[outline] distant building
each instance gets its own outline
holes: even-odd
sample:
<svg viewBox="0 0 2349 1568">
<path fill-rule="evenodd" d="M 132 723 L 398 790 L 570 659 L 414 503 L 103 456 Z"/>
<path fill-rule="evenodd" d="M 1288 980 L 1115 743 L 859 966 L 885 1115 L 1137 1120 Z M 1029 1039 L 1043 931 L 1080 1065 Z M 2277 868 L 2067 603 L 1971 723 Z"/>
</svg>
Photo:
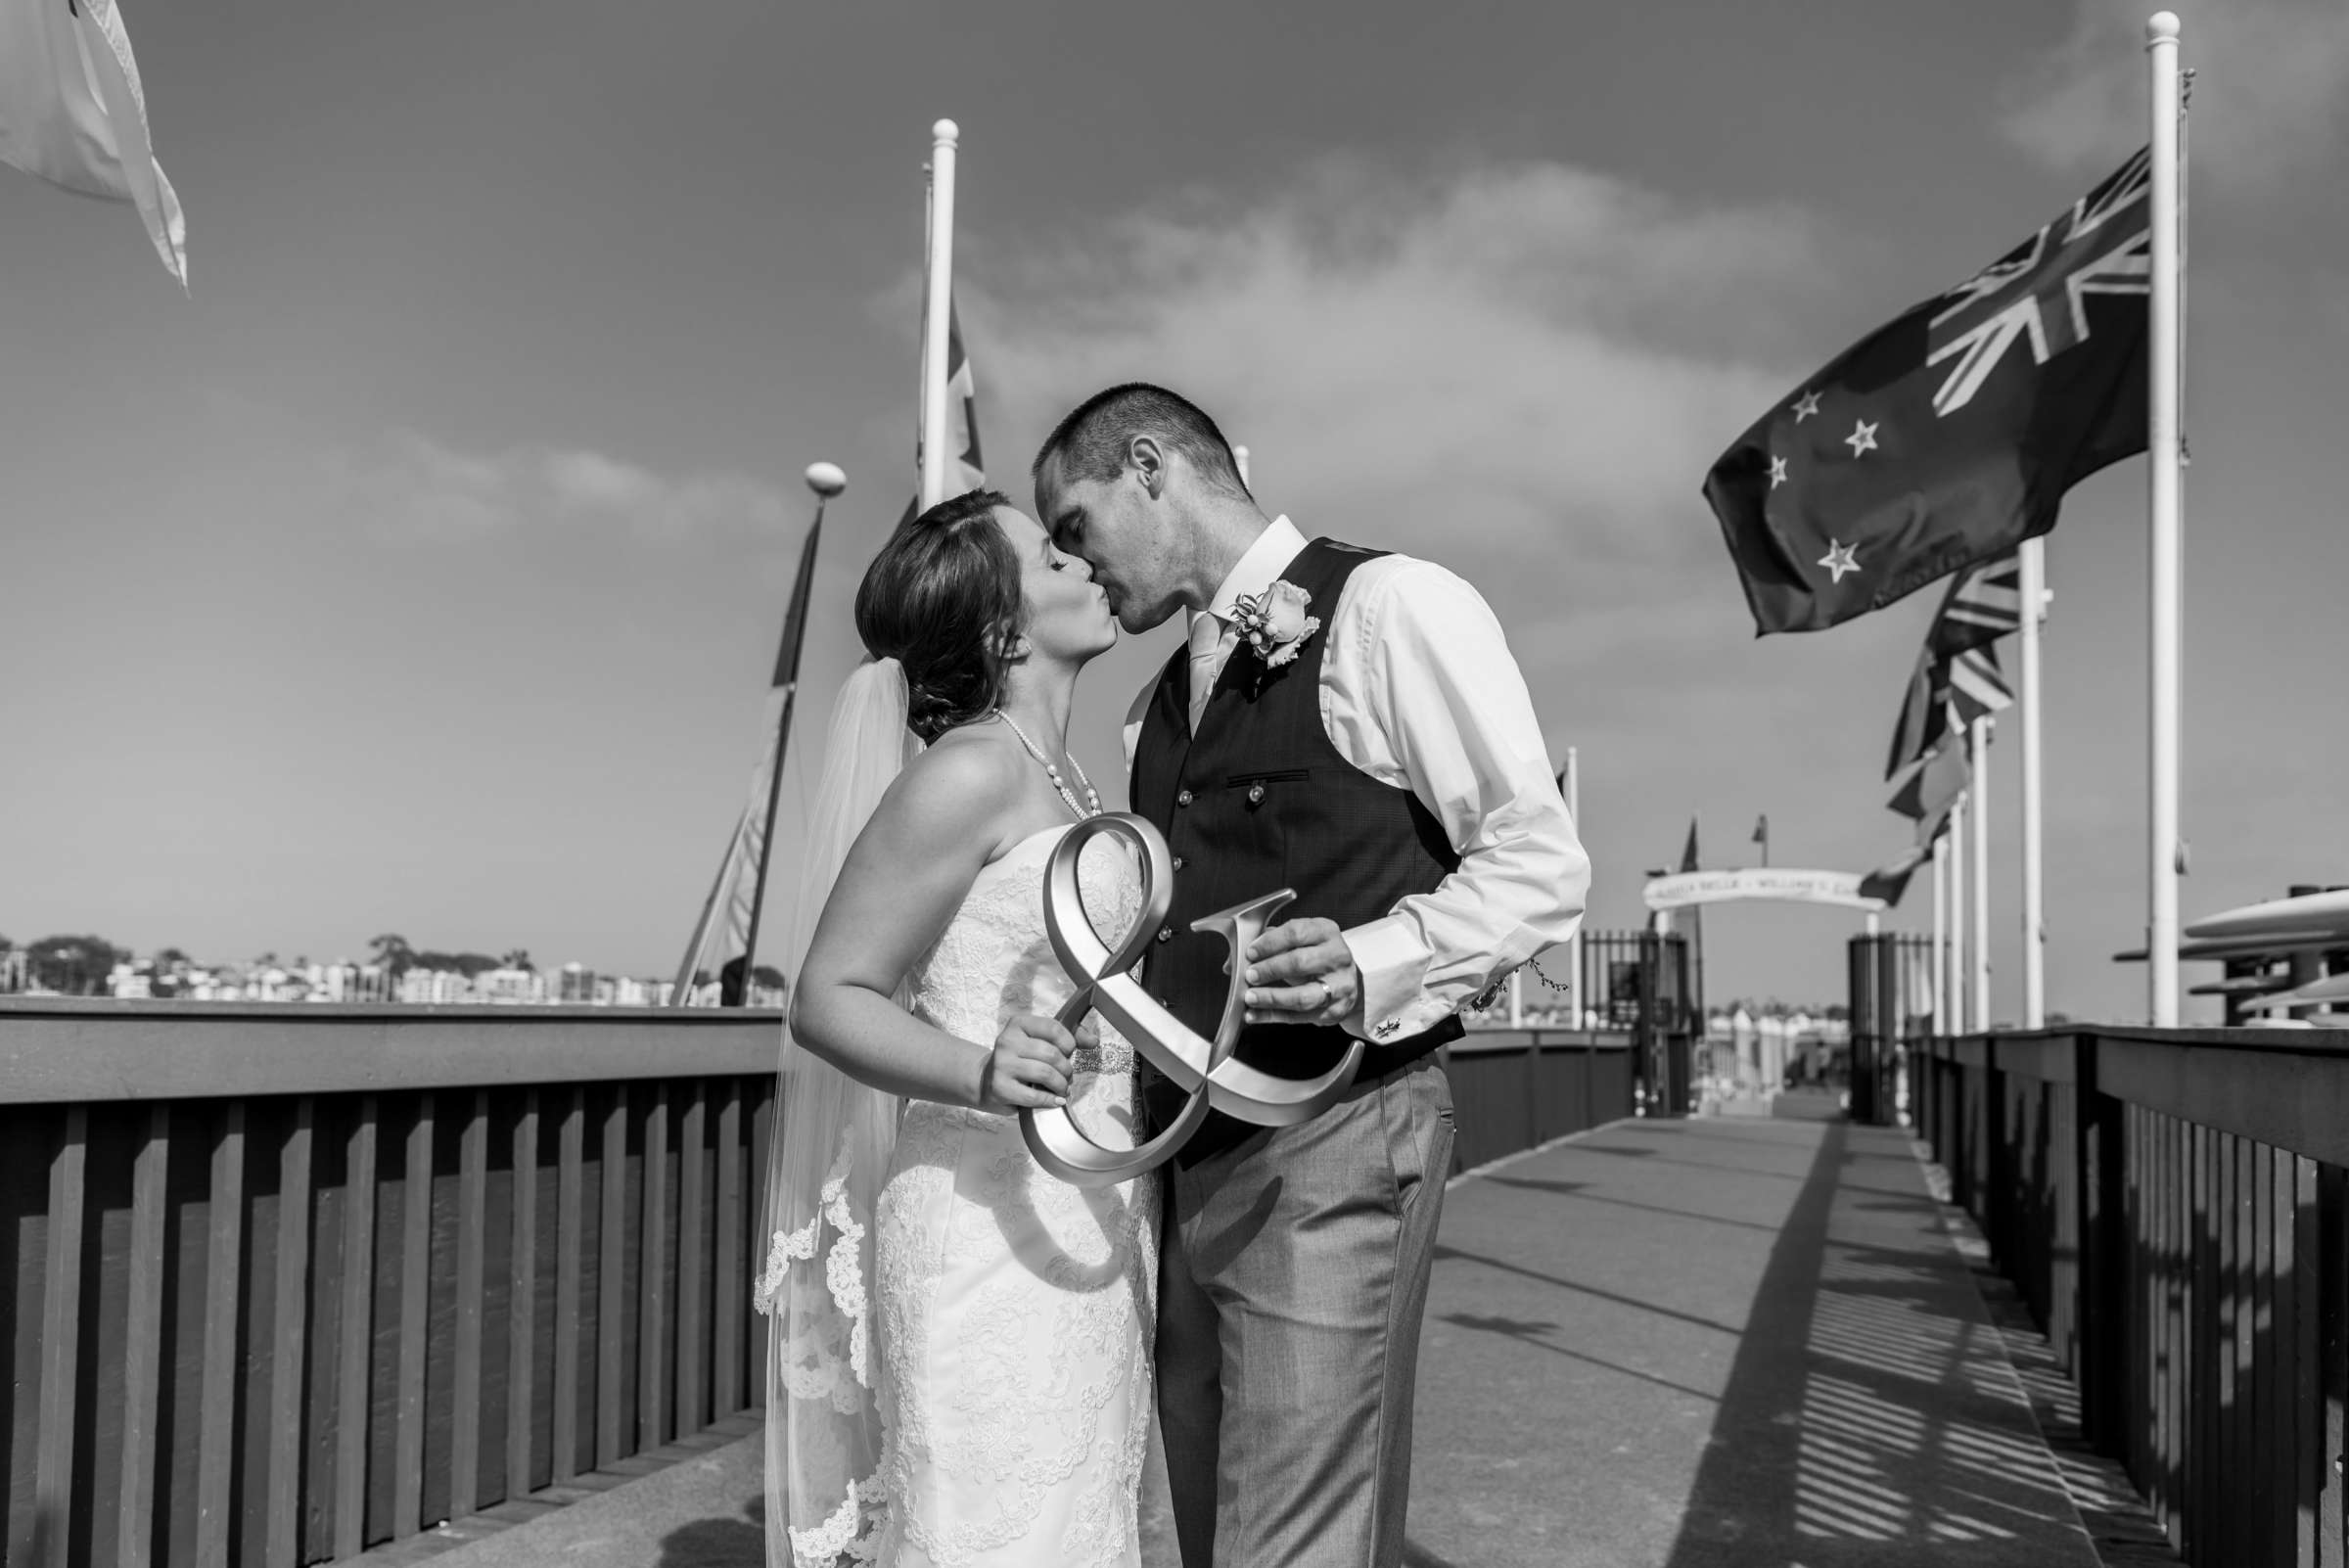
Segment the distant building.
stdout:
<svg viewBox="0 0 2349 1568">
<path fill-rule="evenodd" d="M 346 960 L 338 960 L 330 964 L 309 966 L 304 975 L 309 987 L 307 1000 L 323 1003 L 379 1003 L 393 1000 L 394 994 L 390 972 L 377 964 L 353 964 Z"/>
<path fill-rule="evenodd" d="M 413 1005 L 447 1005 L 469 1003 L 475 999 L 473 984 L 459 971 L 413 969 L 403 976 L 399 984 L 397 1001 Z"/>
<path fill-rule="evenodd" d="M 557 1000 L 566 1004 L 593 1004 L 598 1003 L 600 979 L 594 972 L 576 962 L 564 964 L 558 976 L 558 990 Z"/>
<path fill-rule="evenodd" d="M 668 1005 L 673 990 L 673 981 L 646 981 L 621 976 L 616 980 L 610 1005 L 628 1007 L 659 1007 Z"/>
<path fill-rule="evenodd" d="M 486 971 L 477 977 L 473 985 L 474 1000 L 504 1005 L 544 1003 L 547 999 L 546 979 L 534 971 L 518 968 L 499 968 Z"/>
<path fill-rule="evenodd" d="M 28 990 L 30 983 L 29 957 L 26 949 L 12 948 L 0 953 L 0 993 L 15 993 Z"/>
</svg>

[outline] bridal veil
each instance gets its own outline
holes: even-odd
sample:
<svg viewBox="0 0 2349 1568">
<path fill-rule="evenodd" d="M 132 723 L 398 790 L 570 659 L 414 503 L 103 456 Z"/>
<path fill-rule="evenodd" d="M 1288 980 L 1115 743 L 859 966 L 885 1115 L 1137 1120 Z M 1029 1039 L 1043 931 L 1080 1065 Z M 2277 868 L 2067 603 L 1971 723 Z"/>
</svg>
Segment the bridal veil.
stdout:
<svg viewBox="0 0 2349 1568">
<path fill-rule="evenodd" d="M 868 1231 L 890 1162 L 901 1101 L 861 1084 L 797 1044 L 785 1026 L 762 1228 L 769 1240 L 754 1302 L 767 1316 L 765 1445 L 766 1540 L 769 1568 L 831 1568 L 855 1560 L 882 1503 L 879 1414 L 873 1381 L 880 1359 L 872 1343 L 873 1241 Z M 887 788 L 921 745 L 907 729 L 907 689 L 897 660 L 863 664 L 846 682 L 836 704 L 808 826 L 806 850 L 784 960 L 795 985 L 824 903 L 848 853 Z"/>
</svg>

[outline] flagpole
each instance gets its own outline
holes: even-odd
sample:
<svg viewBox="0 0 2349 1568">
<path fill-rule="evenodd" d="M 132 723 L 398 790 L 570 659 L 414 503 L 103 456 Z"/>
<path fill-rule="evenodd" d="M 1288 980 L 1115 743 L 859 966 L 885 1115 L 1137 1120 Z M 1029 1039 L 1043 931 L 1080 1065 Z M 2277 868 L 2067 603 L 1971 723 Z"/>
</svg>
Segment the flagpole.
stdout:
<svg viewBox="0 0 2349 1568">
<path fill-rule="evenodd" d="M 926 510 L 945 497 L 949 462 L 957 455 L 946 451 L 948 345 L 953 254 L 955 172 L 959 131 L 953 119 L 940 119 L 934 126 L 926 285 L 921 447 L 920 508 Z"/>
<path fill-rule="evenodd" d="M 1968 736 L 1974 785 L 1971 849 L 1973 882 L 1970 944 L 1972 998 L 1968 1013 L 1975 1032 L 1988 1032 L 1992 1015 L 1990 984 L 1988 850 L 1989 783 L 1987 771 L 1992 720 L 1986 715 L 1973 719 Z"/>
<path fill-rule="evenodd" d="M 1933 1034 L 1946 1037 L 1953 1033 L 1948 992 L 1947 904 L 1946 875 L 1949 858 L 1949 843 L 1946 832 L 1934 838 L 1932 850 L 1933 891 L 1932 928 Z"/>
<path fill-rule="evenodd" d="M 1569 971 L 1572 989 L 1569 997 L 1573 1027 L 1580 1029 L 1587 1020 L 1584 966 L 1585 947 L 1583 930 L 1587 920 L 1586 910 L 1586 920 L 1578 923 L 1569 945 Z M 1579 802 L 1579 749 L 1570 745 L 1567 749 L 1564 772 L 1564 795 L 1570 817 L 1579 840 L 1583 833 Z"/>
<path fill-rule="evenodd" d="M 1950 945 L 1950 990 L 1954 1034 L 1965 1034 L 1968 1028 L 1966 976 L 1967 972 L 1965 847 L 1967 843 L 1968 790 L 1959 794 L 1950 812 L 1951 866 Z"/>
<path fill-rule="evenodd" d="M 2172 1028 L 2178 1023 L 2178 795 L 2179 789 L 2181 519 L 2179 419 L 2179 44 L 2181 25 L 2176 14 L 2163 10 L 2148 20 L 2146 30 L 2150 94 L 2150 284 L 2147 357 L 2148 379 L 2147 451 L 2149 462 L 2149 773 L 2147 970 L 2153 1026 Z"/>
<path fill-rule="evenodd" d="M 2045 945 L 2042 795 L 2041 629 L 2046 599 L 2044 538 L 2025 540 L 2018 549 L 2019 586 L 2019 625 L 2018 717 L 2021 728 L 2021 776 L 2023 1028 L 2035 1030 L 2044 1027 Z"/>
</svg>

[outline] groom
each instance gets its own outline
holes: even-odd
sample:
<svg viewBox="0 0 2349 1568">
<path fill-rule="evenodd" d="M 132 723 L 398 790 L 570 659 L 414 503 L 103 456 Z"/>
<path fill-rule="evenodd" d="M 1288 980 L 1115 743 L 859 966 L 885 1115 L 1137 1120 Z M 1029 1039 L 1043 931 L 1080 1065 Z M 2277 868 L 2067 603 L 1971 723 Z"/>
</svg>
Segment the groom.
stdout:
<svg viewBox="0 0 2349 1568">
<path fill-rule="evenodd" d="M 1060 547 L 1088 561 L 1126 630 L 1138 634 L 1184 613 L 1189 639 L 1136 705 L 1126 729 L 1132 807 L 1166 834 L 1176 874 L 1171 913 L 1145 960 L 1147 987 L 1189 1027 L 1212 1037 L 1226 995 L 1221 939 L 1189 931 L 1192 919 L 1285 886 L 1297 892 L 1296 917 L 1267 933 L 1248 954 L 1248 1017 L 1237 1058 L 1291 1078 L 1323 1072 L 1359 1038 L 1369 1047 L 1349 1095 L 1313 1121 L 1270 1130 L 1212 1115 L 1167 1174 L 1157 1348 L 1161 1415 L 1184 1568 L 1393 1568 L 1404 1554 L 1415 1354 L 1453 1131 L 1450 1087 L 1434 1050 L 1463 1033 L 1455 1011 L 1579 926 L 1590 870 L 1554 780 L 1526 686 L 1492 613 L 1472 587 L 1436 565 L 1304 534 L 1258 509 L 1215 422 L 1175 392 L 1137 383 L 1098 392 L 1064 418 L 1034 463 L 1037 514 Z M 1164 1126 L 1183 1096 L 1163 1080 L 1145 1088 L 1151 1118 Z"/>
</svg>

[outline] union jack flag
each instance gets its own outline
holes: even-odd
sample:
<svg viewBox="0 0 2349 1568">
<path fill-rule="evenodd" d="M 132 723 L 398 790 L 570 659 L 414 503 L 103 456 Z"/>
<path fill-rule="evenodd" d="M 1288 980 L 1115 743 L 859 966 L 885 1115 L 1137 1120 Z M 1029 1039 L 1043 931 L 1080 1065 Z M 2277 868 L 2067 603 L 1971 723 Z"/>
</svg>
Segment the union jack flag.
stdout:
<svg viewBox="0 0 2349 1568">
<path fill-rule="evenodd" d="M 2007 554 L 1976 567 L 1958 577 L 1946 598 L 1928 634 L 1927 649 L 1944 660 L 1990 643 L 2021 626 L 2020 563 L 2017 554 Z"/>
<path fill-rule="evenodd" d="M 1956 361 L 1932 399 L 1936 414 L 1945 417 L 1969 403 L 1993 371 L 2017 342 L 2027 342 L 2037 366 L 2090 339 L 2092 330 L 2085 303 L 2091 296 L 2150 295 L 2149 152 L 2142 149 L 2117 172 L 2076 203 L 2068 213 L 1949 294 L 1928 324 L 1927 366 Z"/>
<path fill-rule="evenodd" d="M 1994 646 L 1986 643 L 1937 658 L 1929 641 L 1914 669 L 1896 728 L 1886 778 L 1893 778 L 1950 733 L 1961 731 L 1976 718 L 2002 711 L 2012 704 L 2012 693 L 2001 670 Z"/>
</svg>

